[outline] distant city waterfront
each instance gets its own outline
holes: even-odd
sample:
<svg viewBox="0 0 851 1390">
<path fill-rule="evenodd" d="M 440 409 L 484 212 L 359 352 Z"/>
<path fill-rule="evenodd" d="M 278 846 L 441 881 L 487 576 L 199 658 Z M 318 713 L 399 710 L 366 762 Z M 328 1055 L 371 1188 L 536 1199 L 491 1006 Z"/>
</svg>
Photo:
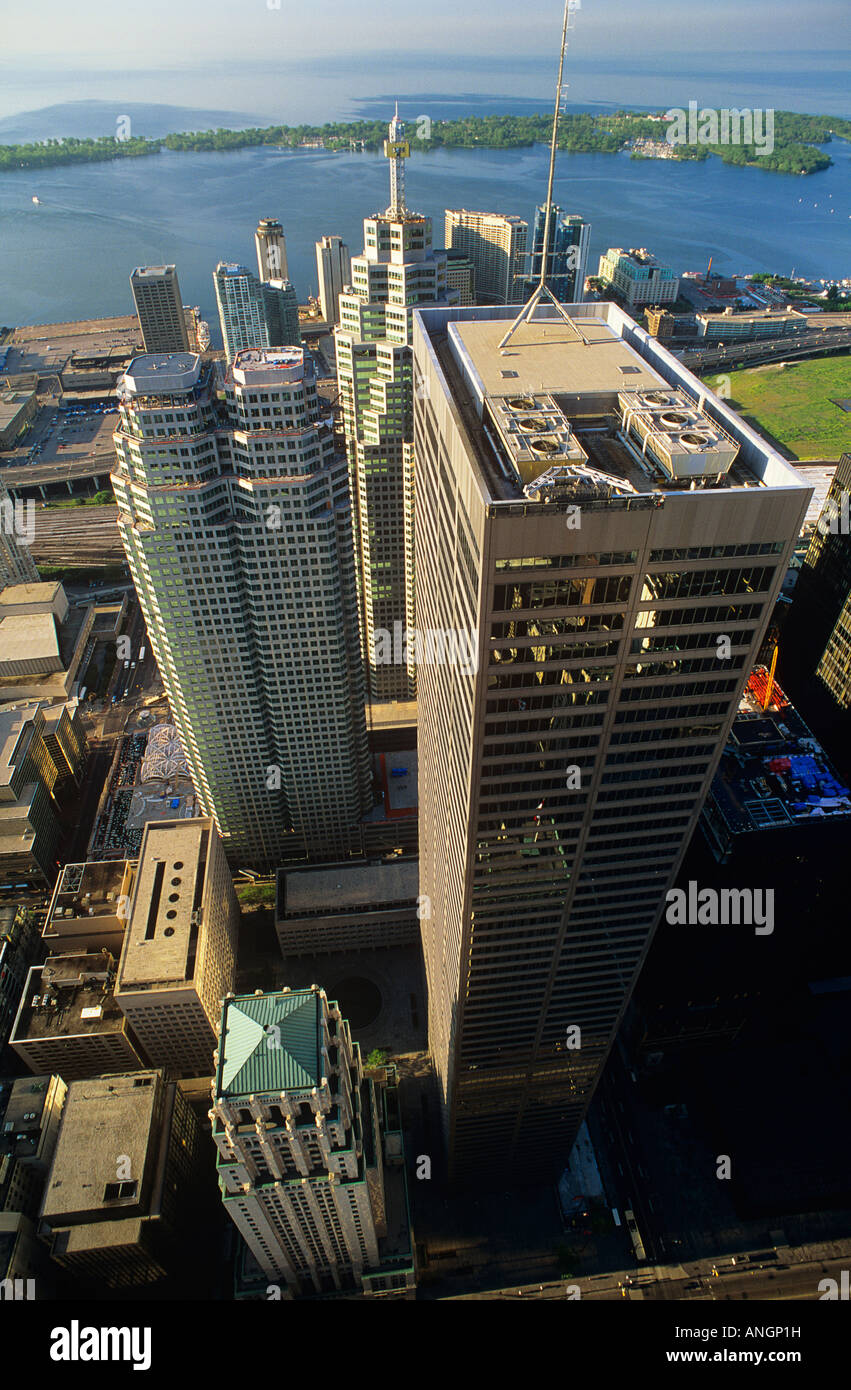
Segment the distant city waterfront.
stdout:
<svg viewBox="0 0 851 1390">
<path fill-rule="evenodd" d="M 219 259 L 254 263 L 253 231 L 260 216 L 280 217 L 287 236 L 290 273 L 302 302 L 317 289 L 314 241 L 324 233 L 341 234 L 354 253 L 362 251 L 362 219 L 388 204 L 387 162 L 379 155 L 255 148 L 224 154 L 163 153 L 139 160 L 6 173 L 0 183 L 0 222 L 5 252 L 0 267 L 0 320 L 9 325 L 60 321 L 130 312 L 132 306 L 128 278 L 134 265 L 175 262 L 185 302 L 199 305 L 219 343 L 211 274 Z M 723 272 L 771 271 L 837 279 L 851 274 L 851 145 L 837 139 L 828 147 L 835 166 L 805 179 L 728 166 L 712 158 L 701 164 L 630 159 L 628 155 L 564 154 L 560 160 L 555 199 L 568 211 L 581 213 L 592 222 L 591 269 L 607 246 L 647 246 L 677 270 L 702 269 L 713 256 L 713 269 Z M 435 244 L 442 244 L 444 208 L 465 206 L 530 216 L 545 187 L 547 150 L 537 146 L 519 151 L 444 149 L 412 156 L 408 169 L 408 202 L 435 219 Z"/>
</svg>

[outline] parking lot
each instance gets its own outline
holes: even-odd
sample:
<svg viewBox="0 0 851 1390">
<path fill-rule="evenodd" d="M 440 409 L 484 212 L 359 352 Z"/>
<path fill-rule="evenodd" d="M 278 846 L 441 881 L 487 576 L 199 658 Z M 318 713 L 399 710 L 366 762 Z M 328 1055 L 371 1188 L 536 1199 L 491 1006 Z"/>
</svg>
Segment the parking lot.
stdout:
<svg viewBox="0 0 851 1390">
<path fill-rule="evenodd" d="M 0 464 L 4 467 L 35 467 L 65 463 L 72 464 L 103 461 L 104 472 L 109 472 L 113 455 L 112 435 L 117 421 L 117 404 L 62 407 L 54 404 L 42 407 L 26 434 L 15 449 L 0 454 Z M 61 481 L 61 469 L 56 476 Z"/>
</svg>

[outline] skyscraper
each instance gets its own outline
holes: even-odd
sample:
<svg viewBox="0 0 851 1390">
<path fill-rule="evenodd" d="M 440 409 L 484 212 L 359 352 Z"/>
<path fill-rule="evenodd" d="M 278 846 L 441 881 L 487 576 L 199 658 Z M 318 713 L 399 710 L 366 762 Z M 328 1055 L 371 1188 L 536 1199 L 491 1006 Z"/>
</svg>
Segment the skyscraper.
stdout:
<svg viewBox="0 0 851 1390">
<path fill-rule="evenodd" d="M 323 320 L 334 325 L 339 322 L 339 296 L 345 286 L 349 284 L 351 275 L 351 260 L 348 246 L 337 236 L 324 236 L 316 244 L 316 249 L 319 295 Z"/>
<path fill-rule="evenodd" d="M 11 498 L 4 482 L 0 479 L 0 590 L 8 586 L 31 582 L 39 583 L 39 573 L 32 556 L 29 544 L 25 542 L 22 532 L 22 511 L 28 504 L 19 501 L 16 505 Z"/>
<path fill-rule="evenodd" d="M 402 1143 L 393 1072 L 375 1080 L 364 1076 L 359 1048 L 337 1006 L 315 985 L 310 989 L 227 998 L 224 1005 L 211 1111 L 220 1187 L 224 1204 L 266 1280 L 281 1280 L 289 1297 L 351 1291 L 385 1294 L 404 1291 L 415 1284 Z"/>
<path fill-rule="evenodd" d="M 459 250 L 471 259 L 475 269 L 476 295 L 479 302 L 502 304 L 519 303 L 523 297 L 528 224 L 518 216 L 460 209 L 445 212 L 445 241 L 447 249 Z"/>
<path fill-rule="evenodd" d="M 261 219 L 255 234 L 255 242 L 258 265 L 258 275 L 261 282 L 289 280 L 285 235 L 280 221 L 271 218 Z"/>
<path fill-rule="evenodd" d="M 591 226 L 580 215 L 564 213 L 560 207 L 553 205 L 551 210 L 550 245 L 547 268 L 547 284 L 557 299 L 564 304 L 583 301 L 589 249 Z M 539 205 L 536 209 L 530 265 L 530 278 L 533 288 L 540 280 L 546 217 L 546 205 Z"/>
<path fill-rule="evenodd" d="M 131 273 L 130 282 L 146 353 L 186 351 L 190 347 L 178 278 L 174 264 L 151 267 L 138 267 Z"/>
<path fill-rule="evenodd" d="M 570 324 L 551 305 L 499 350 L 512 311 L 424 309 L 415 318 L 414 368 L 424 387 L 415 399 L 417 616 L 420 630 L 473 634 L 478 664 L 448 659 L 419 667 L 420 886 L 429 1005 L 429 1039 L 440 1088 L 452 1176 L 457 1180 L 537 1179 L 564 1165 L 715 770 L 811 495 L 790 466 L 614 304 L 574 305 Z"/>
<path fill-rule="evenodd" d="M 391 168 L 391 204 L 385 212 L 364 220 L 365 252 L 352 260 L 352 291 L 339 298 L 340 323 L 336 331 L 338 378 L 349 462 L 358 573 L 362 641 L 368 673 L 369 695 L 374 701 L 412 699 L 416 683 L 413 663 L 383 664 L 375 655 L 377 634 L 393 633 L 395 624 L 414 627 L 413 568 L 413 444 L 411 352 L 412 317 L 415 306 L 446 301 L 446 253 L 432 248 L 432 220 L 409 211 L 405 203 L 404 164 L 410 150 L 398 115 L 390 125 L 390 139 L 384 144 Z"/>
<path fill-rule="evenodd" d="M 119 527 L 150 638 L 202 806 L 215 820 L 229 857 L 246 864 L 275 865 L 294 843 L 312 854 L 346 855 L 350 832 L 371 801 L 346 461 L 335 453 L 332 426 L 317 395 L 315 379 L 301 348 L 239 352 L 224 379 L 224 406 L 218 404 L 215 367 L 190 354 L 135 358 L 121 382 L 113 485 L 119 507 Z"/>
<path fill-rule="evenodd" d="M 246 267 L 231 263 L 219 263 L 213 275 L 220 323 L 227 360 L 229 364 L 241 350 L 298 345 L 301 341 L 298 316 L 298 303 L 295 289 L 289 281 L 277 280 L 261 283 Z"/>
</svg>

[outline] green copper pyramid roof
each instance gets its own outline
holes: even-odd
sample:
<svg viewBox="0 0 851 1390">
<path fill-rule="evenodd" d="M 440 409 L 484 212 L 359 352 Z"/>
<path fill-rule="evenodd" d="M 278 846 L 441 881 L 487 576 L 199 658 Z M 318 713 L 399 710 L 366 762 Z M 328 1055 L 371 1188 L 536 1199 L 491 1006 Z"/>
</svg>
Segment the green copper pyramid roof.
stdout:
<svg viewBox="0 0 851 1390">
<path fill-rule="evenodd" d="M 222 1021 L 216 1094 L 232 1097 L 254 1093 L 309 1089 L 321 1082 L 321 1048 L 320 995 L 307 991 L 240 996 L 225 1002 Z"/>
</svg>

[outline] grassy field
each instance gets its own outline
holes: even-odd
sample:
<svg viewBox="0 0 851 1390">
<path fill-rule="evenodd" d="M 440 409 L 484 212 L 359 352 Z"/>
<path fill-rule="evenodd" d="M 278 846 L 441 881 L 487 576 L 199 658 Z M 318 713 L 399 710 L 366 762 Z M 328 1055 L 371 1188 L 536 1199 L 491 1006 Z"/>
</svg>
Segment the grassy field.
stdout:
<svg viewBox="0 0 851 1390">
<path fill-rule="evenodd" d="M 851 412 L 844 411 L 832 402 L 851 398 L 851 355 L 847 355 L 732 372 L 726 379 L 716 374 L 706 377 L 711 388 L 728 397 L 733 407 L 783 453 L 794 459 L 838 459 L 842 453 L 851 450 Z"/>
</svg>

